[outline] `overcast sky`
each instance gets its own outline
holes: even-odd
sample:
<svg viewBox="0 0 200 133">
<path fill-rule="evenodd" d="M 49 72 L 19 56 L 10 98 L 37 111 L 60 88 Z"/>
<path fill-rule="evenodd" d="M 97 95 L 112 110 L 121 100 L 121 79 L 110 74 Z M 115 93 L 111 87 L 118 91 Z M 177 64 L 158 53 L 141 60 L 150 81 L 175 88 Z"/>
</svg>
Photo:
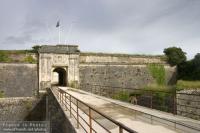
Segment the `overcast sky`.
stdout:
<svg viewBox="0 0 200 133">
<path fill-rule="evenodd" d="M 186 52 L 188 57 L 192 58 L 196 53 L 200 53 L 200 0 L 0 0 L 0 49 L 27 49 L 36 44 L 58 44 L 58 28 L 56 28 L 56 22 L 60 19 L 61 37 L 61 43 L 76 44 L 80 46 L 80 50 L 83 51 L 104 52 L 138 54 L 162 54 L 164 48 L 172 46 L 180 47 Z"/>
</svg>

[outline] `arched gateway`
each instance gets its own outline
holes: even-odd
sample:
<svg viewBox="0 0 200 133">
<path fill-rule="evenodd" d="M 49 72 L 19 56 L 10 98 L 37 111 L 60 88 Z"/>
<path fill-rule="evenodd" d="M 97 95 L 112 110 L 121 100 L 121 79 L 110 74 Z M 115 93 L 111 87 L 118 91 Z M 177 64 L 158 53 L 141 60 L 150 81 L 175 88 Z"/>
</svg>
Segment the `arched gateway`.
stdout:
<svg viewBox="0 0 200 133">
<path fill-rule="evenodd" d="M 42 91 L 46 89 L 46 88 L 50 88 L 52 85 L 67 86 L 72 83 L 78 83 L 79 81 L 79 68 L 78 70 L 79 62 L 79 53 L 78 46 L 74 45 L 59 45 L 53 46 L 49 45 L 45 45 L 41 47 L 39 51 L 39 90 Z"/>
<path fill-rule="evenodd" d="M 67 86 L 67 70 L 64 68 L 60 67 L 56 67 L 53 71 L 51 82 L 52 85 L 65 86 Z"/>
</svg>

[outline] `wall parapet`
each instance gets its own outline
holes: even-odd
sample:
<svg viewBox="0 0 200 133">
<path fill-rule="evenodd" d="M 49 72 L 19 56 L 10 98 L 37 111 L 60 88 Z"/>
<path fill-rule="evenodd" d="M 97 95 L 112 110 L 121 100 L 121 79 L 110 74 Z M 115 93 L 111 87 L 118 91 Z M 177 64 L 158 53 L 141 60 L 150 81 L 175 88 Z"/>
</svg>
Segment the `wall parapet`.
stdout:
<svg viewBox="0 0 200 133">
<path fill-rule="evenodd" d="M 120 54 L 116 54 L 98 53 L 80 53 L 80 64 L 102 64 L 100 63 L 107 64 L 134 64 L 148 64 L 152 63 L 161 64 L 167 64 L 165 60 L 164 62 L 164 56 L 154 56 L 138 55 Z"/>
</svg>

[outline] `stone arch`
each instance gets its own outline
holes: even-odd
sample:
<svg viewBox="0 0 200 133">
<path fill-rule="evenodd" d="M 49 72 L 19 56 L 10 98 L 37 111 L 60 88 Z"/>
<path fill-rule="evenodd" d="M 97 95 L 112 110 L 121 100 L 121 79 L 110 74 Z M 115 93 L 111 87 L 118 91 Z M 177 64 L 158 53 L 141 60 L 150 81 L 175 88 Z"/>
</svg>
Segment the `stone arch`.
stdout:
<svg viewBox="0 0 200 133">
<path fill-rule="evenodd" d="M 61 67 L 55 67 L 53 70 L 53 74 L 56 73 L 57 73 L 57 82 L 54 83 L 54 85 L 63 86 L 67 86 L 67 80 L 68 82 L 67 77 L 67 72 L 65 68 Z"/>
</svg>

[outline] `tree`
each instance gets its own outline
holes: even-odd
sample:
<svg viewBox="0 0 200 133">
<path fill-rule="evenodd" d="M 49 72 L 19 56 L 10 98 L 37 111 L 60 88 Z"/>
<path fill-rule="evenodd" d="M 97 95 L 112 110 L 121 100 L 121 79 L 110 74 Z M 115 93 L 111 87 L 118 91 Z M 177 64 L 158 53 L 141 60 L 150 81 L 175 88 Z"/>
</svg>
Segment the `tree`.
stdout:
<svg viewBox="0 0 200 133">
<path fill-rule="evenodd" d="M 193 61 L 194 65 L 199 68 L 200 68 L 200 53 L 197 53 L 194 58 Z"/>
<path fill-rule="evenodd" d="M 32 51 L 35 53 L 39 52 L 37 51 L 42 47 L 40 45 L 36 45 L 32 47 Z"/>
<path fill-rule="evenodd" d="M 193 60 L 189 60 L 189 61 L 184 62 L 178 65 L 178 79 L 185 80 L 193 80 L 195 75 L 194 76 L 194 71 L 193 73 L 194 69 Z"/>
<path fill-rule="evenodd" d="M 184 62 L 178 65 L 178 78 L 184 80 L 200 80 L 200 53 L 198 53 L 194 58 L 194 59 Z"/>
<path fill-rule="evenodd" d="M 167 59 L 168 63 L 172 66 L 178 65 L 186 61 L 186 53 L 181 50 L 183 49 L 175 47 L 174 47 L 171 47 L 164 49 L 164 52 L 167 57 Z"/>
<path fill-rule="evenodd" d="M 197 53 L 192 61 L 193 63 L 193 65 L 194 67 L 192 71 L 194 75 L 194 78 L 192 79 L 196 80 L 200 80 L 200 53 Z"/>
</svg>

